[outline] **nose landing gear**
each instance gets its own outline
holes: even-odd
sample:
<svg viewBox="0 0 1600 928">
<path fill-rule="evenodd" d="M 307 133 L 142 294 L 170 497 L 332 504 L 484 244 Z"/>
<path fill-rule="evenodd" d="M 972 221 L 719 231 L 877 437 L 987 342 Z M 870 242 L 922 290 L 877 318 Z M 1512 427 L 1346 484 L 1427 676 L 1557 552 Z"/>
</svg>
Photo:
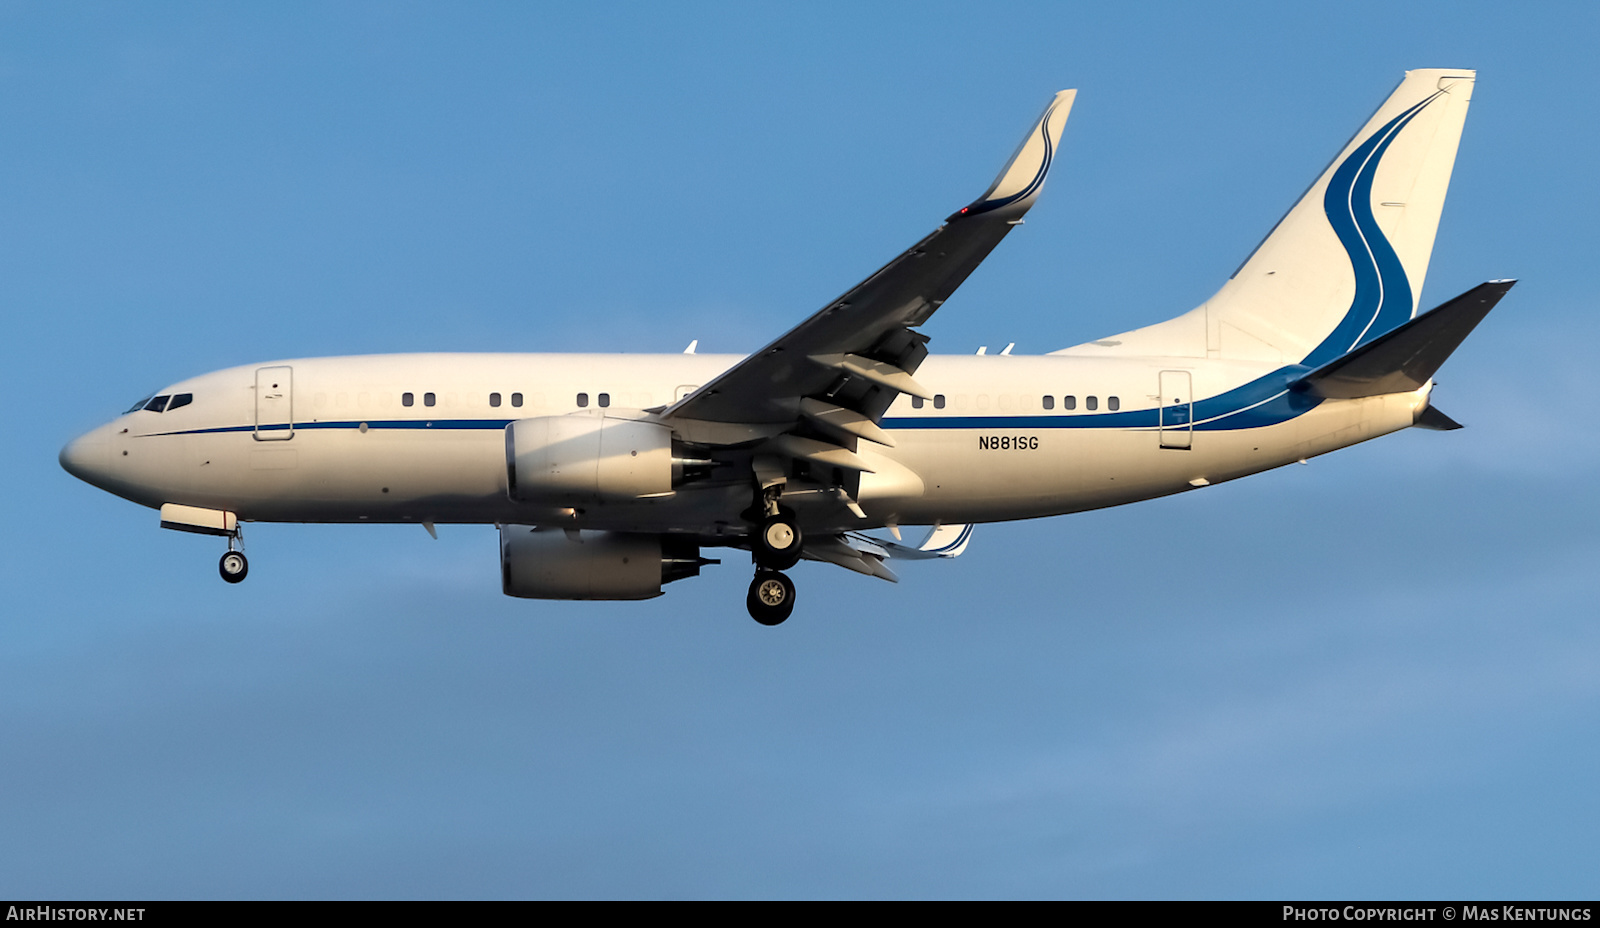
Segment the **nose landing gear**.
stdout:
<svg viewBox="0 0 1600 928">
<path fill-rule="evenodd" d="M 248 575 L 248 562 L 242 550 L 242 530 L 236 528 L 228 534 L 228 550 L 219 560 L 219 573 L 222 579 L 231 584 L 241 583 Z"/>
</svg>

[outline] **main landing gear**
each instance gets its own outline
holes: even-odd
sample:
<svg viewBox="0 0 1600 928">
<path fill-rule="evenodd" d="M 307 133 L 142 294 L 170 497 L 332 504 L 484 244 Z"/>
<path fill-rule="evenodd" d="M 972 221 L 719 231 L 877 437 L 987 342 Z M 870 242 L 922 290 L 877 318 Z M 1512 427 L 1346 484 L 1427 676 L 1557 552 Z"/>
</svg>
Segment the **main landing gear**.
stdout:
<svg viewBox="0 0 1600 928">
<path fill-rule="evenodd" d="M 762 517 L 751 533 L 751 550 L 758 569 L 747 594 L 747 607 L 751 616 L 761 625 L 774 626 L 786 620 L 794 610 L 795 586 L 781 571 L 791 568 L 799 561 L 803 547 L 803 536 L 793 511 L 777 504 L 776 490 L 768 490 L 758 501 L 757 511 Z"/>
<path fill-rule="evenodd" d="M 752 548 L 758 565 L 773 571 L 785 570 L 794 566 L 800 558 L 803 545 L 803 536 L 791 510 L 781 509 L 764 518 L 754 534 Z"/>
<path fill-rule="evenodd" d="M 236 584 L 242 582 L 248 574 L 248 562 L 242 550 L 242 535 L 236 528 L 228 537 L 229 550 L 222 556 L 219 562 L 219 573 L 223 580 L 231 584 Z"/>
<path fill-rule="evenodd" d="M 795 598 L 795 587 L 785 574 L 772 570 L 758 570 L 750 586 L 747 598 L 747 607 L 751 616 L 761 625 L 776 626 L 786 620 L 793 611 Z"/>
</svg>

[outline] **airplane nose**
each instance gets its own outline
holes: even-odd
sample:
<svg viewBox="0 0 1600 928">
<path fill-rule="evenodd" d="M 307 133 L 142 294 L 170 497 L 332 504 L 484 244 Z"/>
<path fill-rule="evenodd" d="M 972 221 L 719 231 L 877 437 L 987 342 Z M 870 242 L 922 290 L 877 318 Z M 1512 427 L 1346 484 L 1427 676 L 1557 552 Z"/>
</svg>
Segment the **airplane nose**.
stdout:
<svg viewBox="0 0 1600 928">
<path fill-rule="evenodd" d="M 69 442 L 60 452 L 59 463 L 69 474 L 94 485 L 108 468 L 109 454 L 109 441 L 103 429 L 96 429 Z"/>
</svg>

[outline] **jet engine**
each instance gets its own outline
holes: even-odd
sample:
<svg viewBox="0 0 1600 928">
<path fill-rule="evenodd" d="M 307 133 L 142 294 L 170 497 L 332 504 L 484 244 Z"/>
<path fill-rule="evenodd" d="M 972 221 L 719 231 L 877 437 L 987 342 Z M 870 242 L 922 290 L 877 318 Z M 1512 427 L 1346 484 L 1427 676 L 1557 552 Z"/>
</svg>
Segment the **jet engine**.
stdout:
<svg viewBox="0 0 1600 928">
<path fill-rule="evenodd" d="M 586 416 L 555 416 L 516 420 L 506 427 L 507 491 L 513 500 L 566 506 L 598 502 L 619 501 L 669 495 L 681 484 L 704 474 L 714 462 L 697 457 L 681 442 L 674 439 L 670 427 L 654 422 L 619 418 Z"/>
<path fill-rule="evenodd" d="M 663 584 L 698 575 L 701 564 L 717 563 L 700 557 L 698 544 L 683 536 L 540 528 L 523 525 L 502 525 L 501 536 L 503 590 L 508 596 L 542 599 L 591 600 L 638 600 L 660 596 Z"/>
</svg>

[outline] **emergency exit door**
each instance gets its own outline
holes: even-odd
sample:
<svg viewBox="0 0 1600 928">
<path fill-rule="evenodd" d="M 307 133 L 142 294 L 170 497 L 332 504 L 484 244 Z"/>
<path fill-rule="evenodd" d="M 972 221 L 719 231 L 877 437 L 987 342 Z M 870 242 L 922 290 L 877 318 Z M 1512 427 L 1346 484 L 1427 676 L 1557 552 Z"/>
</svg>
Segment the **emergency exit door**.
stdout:
<svg viewBox="0 0 1600 928">
<path fill-rule="evenodd" d="M 261 441 L 287 440 L 293 438 L 292 399 L 292 369 L 289 365 L 259 368 L 256 375 L 256 425 L 254 435 L 255 439 Z"/>
<path fill-rule="evenodd" d="M 1160 448 L 1188 450 L 1192 447 L 1193 410 L 1192 383 L 1191 373 L 1187 371 L 1161 371 L 1159 375 L 1160 397 Z"/>
</svg>

